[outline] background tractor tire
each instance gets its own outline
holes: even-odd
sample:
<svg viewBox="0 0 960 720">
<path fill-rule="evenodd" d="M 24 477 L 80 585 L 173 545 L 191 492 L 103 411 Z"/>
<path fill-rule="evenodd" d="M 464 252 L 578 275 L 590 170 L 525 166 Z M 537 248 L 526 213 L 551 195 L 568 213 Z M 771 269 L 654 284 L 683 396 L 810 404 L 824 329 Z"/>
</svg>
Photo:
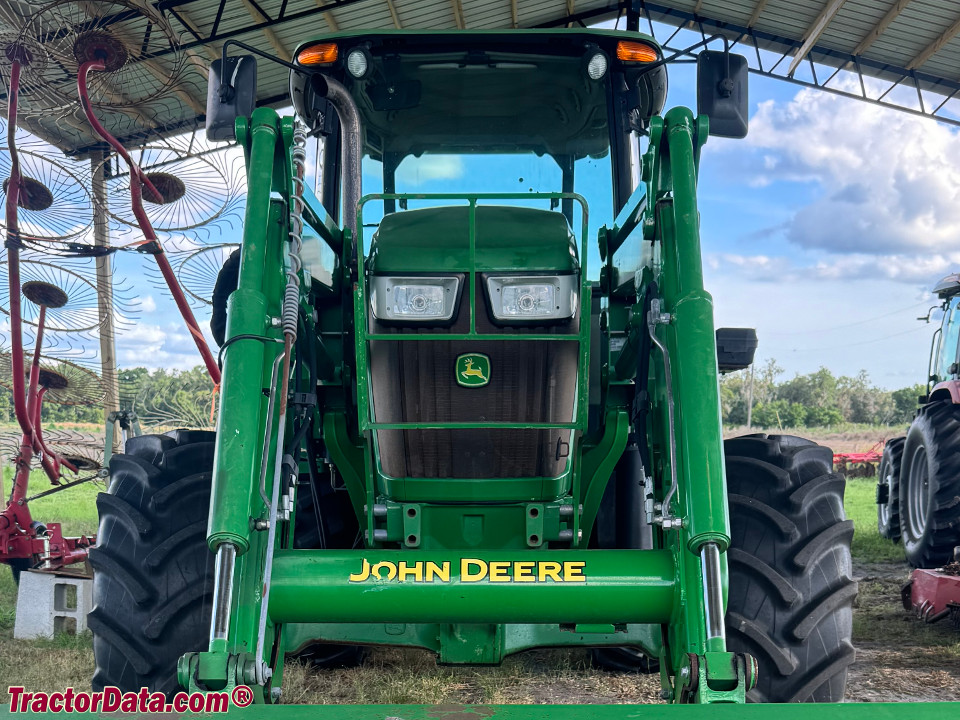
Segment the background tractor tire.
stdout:
<svg viewBox="0 0 960 720">
<path fill-rule="evenodd" d="M 858 588 L 852 577 L 850 547 L 854 523 L 844 518 L 843 499 L 845 480 L 833 471 L 831 450 L 793 436 L 753 435 L 724 441 L 732 542 L 727 554 L 730 575 L 726 622 L 728 651 L 751 653 L 759 663 L 758 686 L 748 694 L 748 700 L 762 702 L 838 702 L 843 699 L 848 665 L 855 659 L 852 643 L 852 607 Z"/>
<path fill-rule="evenodd" d="M 630 647 L 602 647 L 591 649 L 591 661 L 594 667 L 615 672 L 651 674 L 659 672 L 660 664 L 658 659 L 649 657 L 638 648 Z"/>
<path fill-rule="evenodd" d="M 907 560 L 914 568 L 935 568 L 951 561 L 954 547 L 960 544 L 960 408 L 947 400 L 926 405 L 919 411 L 908 432 L 902 456 L 899 489 L 899 506 L 901 517 L 901 532 Z"/>
<path fill-rule="evenodd" d="M 87 622 L 94 635 L 93 645 L 96 668 L 92 683 L 94 691 L 113 685 L 124 691 L 138 691 L 142 686 L 171 696 L 179 690 L 176 673 L 177 661 L 185 652 L 205 650 L 208 642 L 213 584 L 214 557 L 205 544 L 215 438 L 214 432 L 181 430 L 165 435 L 146 435 L 128 439 L 125 453 L 112 456 L 110 463 L 111 482 L 107 493 L 100 493 L 96 502 L 100 518 L 97 546 L 90 551 L 89 560 L 94 569 L 93 606 Z"/>
<path fill-rule="evenodd" d="M 16 558 L 10 560 L 7 564 L 9 565 L 15 585 L 19 587 L 21 574 L 22 572 L 30 570 L 34 567 L 34 562 L 25 558 Z"/>
<path fill-rule="evenodd" d="M 881 536 L 889 539 L 895 542 L 899 542 L 901 535 L 901 526 L 899 488 L 899 481 L 901 469 L 901 462 L 906 438 L 895 438 L 885 444 L 878 471 L 877 501 L 878 521 L 878 530 Z"/>
<path fill-rule="evenodd" d="M 639 451 L 635 444 L 631 442 L 618 463 L 614 472 L 604 491 L 594 528 L 590 546 L 594 548 L 613 549 L 649 549 L 653 548 L 652 529 L 647 523 L 643 510 L 643 496 L 639 472 Z M 591 649 L 591 662 L 596 667 L 615 672 L 659 673 L 659 659 L 645 655 L 638 647 L 598 647 Z"/>
<path fill-rule="evenodd" d="M 347 549 L 362 547 L 357 520 L 346 491 L 333 489 L 333 480 L 324 477 L 313 483 L 308 474 L 300 478 L 296 501 L 296 520 L 294 530 L 294 548 L 299 549 L 311 549 L 326 548 Z M 367 655 L 367 649 L 361 646 L 320 643 L 312 643 L 291 653 L 293 657 L 318 669 L 343 668 L 355 667 L 363 663 Z"/>
</svg>

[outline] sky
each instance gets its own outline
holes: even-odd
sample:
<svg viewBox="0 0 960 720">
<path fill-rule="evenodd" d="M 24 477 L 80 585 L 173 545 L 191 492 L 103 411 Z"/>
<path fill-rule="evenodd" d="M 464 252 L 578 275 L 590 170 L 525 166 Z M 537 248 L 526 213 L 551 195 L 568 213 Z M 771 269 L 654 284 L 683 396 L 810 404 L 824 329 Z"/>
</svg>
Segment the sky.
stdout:
<svg viewBox="0 0 960 720">
<path fill-rule="evenodd" d="M 750 75 L 750 132 L 744 140 L 710 138 L 703 152 L 699 188 L 705 285 L 714 297 L 716 326 L 756 327 L 759 339 L 757 362 L 775 359 L 787 378 L 826 367 L 836 374 L 852 375 L 864 369 L 875 384 L 891 390 L 924 381 L 931 338 L 937 323 L 918 321 L 935 302 L 930 290 L 938 279 L 960 268 L 960 133 L 957 128 L 839 96 Z M 143 269 L 149 259 L 123 252 L 118 256 L 117 271 L 142 299 L 138 322 L 117 339 L 120 365 L 177 368 L 199 365 L 199 357 L 172 304 Z M 456 161 L 421 167 L 417 173 L 401 169 L 401 178 L 423 191 L 434 188 L 494 190 L 477 169 Z M 672 65 L 667 106 L 695 106 L 695 71 L 693 65 Z M 223 228 L 221 242 L 239 241 L 238 221 Z M 209 312 L 201 307 L 196 314 L 206 329 Z M 515 167 L 503 170 L 512 183 Z M 595 210 L 592 219 L 610 221 Z M 672 44 L 684 46 L 682 35 Z"/>
</svg>

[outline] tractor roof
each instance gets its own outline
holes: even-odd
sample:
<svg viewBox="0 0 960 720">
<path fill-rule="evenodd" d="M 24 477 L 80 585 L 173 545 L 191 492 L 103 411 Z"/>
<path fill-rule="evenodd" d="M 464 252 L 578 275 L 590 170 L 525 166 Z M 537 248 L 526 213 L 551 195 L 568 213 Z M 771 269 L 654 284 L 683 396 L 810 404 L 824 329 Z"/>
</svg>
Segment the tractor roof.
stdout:
<svg viewBox="0 0 960 720">
<path fill-rule="evenodd" d="M 662 108 L 666 91 L 665 66 L 646 67 L 617 61 L 618 41 L 643 42 L 661 52 L 654 40 L 642 34 L 619 31 L 528 30 L 477 32 L 346 32 L 329 34 L 300 46 L 295 54 L 315 43 L 337 43 L 339 59 L 324 72 L 344 82 L 360 108 L 365 134 L 365 149 L 373 158 L 394 152 L 400 157 L 425 153 L 503 153 L 530 152 L 579 157 L 605 155 L 611 142 L 608 122 L 610 97 L 607 88 L 613 73 L 623 73 L 626 94 L 645 118 Z M 343 69 L 348 53 L 362 47 L 369 59 L 369 71 L 358 80 Z M 608 59 L 610 71 L 601 81 L 591 81 L 586 74 L 586 60 L 601 50 Z M 306 76 L 295 72 L 292 81 L 296 105 L 299 91 L 308 93 Z"/>
<path fill-rule="evenodd" d="M 955 273 L 945 277 L 938 282 L 933 291 L 939 298 L 944 299 L 948 298 L 960 293 L 960 273 Z"/>
</svg>

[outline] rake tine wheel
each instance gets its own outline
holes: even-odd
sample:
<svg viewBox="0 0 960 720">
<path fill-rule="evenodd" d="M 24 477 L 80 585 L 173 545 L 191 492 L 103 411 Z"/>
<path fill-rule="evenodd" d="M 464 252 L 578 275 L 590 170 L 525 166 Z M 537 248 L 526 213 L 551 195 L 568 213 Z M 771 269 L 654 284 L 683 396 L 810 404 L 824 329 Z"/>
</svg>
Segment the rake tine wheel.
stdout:
<svg viewBox="0 0 960 720">
<path fill-rule="evenodd" d="M 215 384 L 219 382 L 219 369 L 171 267 L 143 205 L 143 201 L 163 204 L 167 198 L 110 132 L 93 108 L 122 113 L 133 111 L 141 115 L 146 105 L 169 93 L 184 95 L 185 91 L 180 85 L 184 64 L 175 35 L 166 20 L 145 3 L 129 0 L 97 3 L 62 0 L 43 7 L 28 20 L 21 32 L 23 38 L 43 38 L 45 47 L 60 71 L 76 72 L 76 84 L 71 87 L 62 82 L 62 74 L 49 78 L 49 89 L 68 105 L 79 99 L 82 110 L 95 135 L 107 142 L 129 168 L 132 216 L 143 235 L 142 249 L 152 254 Z M 176 181 L 161 174 L 155 178 L 166 191 L 176 194 Z"/>
</svg>

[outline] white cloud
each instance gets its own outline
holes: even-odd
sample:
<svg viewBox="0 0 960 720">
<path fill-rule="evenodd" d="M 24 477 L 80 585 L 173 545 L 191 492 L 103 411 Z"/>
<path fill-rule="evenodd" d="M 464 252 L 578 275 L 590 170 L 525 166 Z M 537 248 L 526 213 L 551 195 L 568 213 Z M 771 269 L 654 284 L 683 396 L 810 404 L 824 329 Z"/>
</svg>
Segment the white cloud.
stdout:
<svg viewBox="0 0 960 720">
<path fill-rule="evenodd" d="M 462 177 L 464 170 L 461 157 L 453 155 L 424 155 L 418 158 L 409 156 L 402 161 L 397 170 L 397 182 L 399 186 L 420 185 L 427 182 L 438 180 L 452 180 Z"/>
<path fill-rule="evenodd" d="M 202 359 L 190 334 L 182 322 L 174 321 L 162 326 L 141 322 L 137 323 L 130 331 L 117 338 L 117 354 L 119 366 L 124 368 L 135 367 L 145 367 L 151 370 L 158 369 L 189 369 L 203 364 Z M 217 349 L 209 334 L 208 324 L 200 319 L 200 324 L 209 345 L 215 354 Z"/>
<path fill-rule="evenodd" d="M 746 280 L 775 282 L 846 281 L 865 279 L 889 280 L 925 288 L 941 277 L 955 270 L 960 264 L 960 252 L 949 253 L 876 255 L 863 253 L 836 254 L 808 263 L 793 261 L 783 256 L 747 255 L 728 253 L 707 254 L 704 259 L 705 266 L 711 270 L 727 273 Z"/>
<path fill-rule="evenodd" d="M 796 212 L 787 227 L 787 238 L 798 246 L 831 252 L 888 255 L 909 252 L 917 254 L 954 247 L 960 234 L 960 134 L 942 124 L 817 91 L 803 89 L 789 102 L 763 101 L 751 122 L 750 133 L 743 145 L 725 144 L 716 147 L 715 155 L 724 155 L 747 184 L 756 187 L 782 181 L 817 184 L 817 198 Z"/>
</svg>

